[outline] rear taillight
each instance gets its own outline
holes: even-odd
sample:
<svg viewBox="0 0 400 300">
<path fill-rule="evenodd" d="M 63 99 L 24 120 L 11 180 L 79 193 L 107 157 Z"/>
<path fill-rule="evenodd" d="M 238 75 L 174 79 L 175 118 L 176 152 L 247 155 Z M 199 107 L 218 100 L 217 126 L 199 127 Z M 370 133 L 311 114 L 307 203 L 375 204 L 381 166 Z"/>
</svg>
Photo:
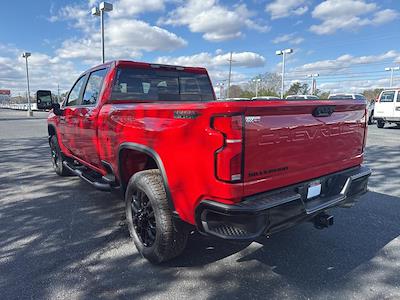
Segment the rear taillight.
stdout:
<svg viewBox="0 0 400 300">
<path fill-rule="evenodd" d="M 220 132 L 224 138 L 224 145 L 215 152 L 215 170 L 217 179 L 228 182 L 241 182 L 243 178 L 243 115 L 230 115 L 226 116 L 217 116 L 212 119 L 212 128 Z"/>
<path fill-rule="evenodd" d="M 366 144 L 367 137 L 368 123 L 368 108 L 365 108 L 364 121 L 363 119 L 364 123 L 364 134 L 363 139 L 362 152 L 363 154 Z"/>
</svg>

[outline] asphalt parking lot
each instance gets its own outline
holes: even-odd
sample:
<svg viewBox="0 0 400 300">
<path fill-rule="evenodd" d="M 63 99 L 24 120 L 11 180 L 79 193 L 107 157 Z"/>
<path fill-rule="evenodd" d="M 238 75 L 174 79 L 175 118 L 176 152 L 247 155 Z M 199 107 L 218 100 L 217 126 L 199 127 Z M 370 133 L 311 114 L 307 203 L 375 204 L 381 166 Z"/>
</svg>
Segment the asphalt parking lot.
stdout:
<svg viewBox="0 0 400 300">
<path fill-rule="evenodd" d="M 52 170 L 47 140 L 45 113 L 35 113 L 35 118 L 28 119 L 25 112 L 0 110 L 0 299 L 101 299 L 130 298 L 178 299 L 193 298 L 240 299 L 244 298 L 301 299 L 400 299 L 400 130 L 392 126 L 379 130 L 375 125 L 369 126 L 366 156 L 366 162 L 374 171 L 370 181 L 370 190 L 353 209 L 334 209 L 335 226 L 319 232 L 310 224 L 304 224 L 279 234 L 248 245 L 228 243 L 194 234 L 190 237 L 186 251 L 176 260 L 160 266 L 153 266 L 140 256 L 129 239 L 124 222 L 123 204 L 117 194 L 100 192 L 75 177 L 63 178 L 57 176 Z"/>
</svg>

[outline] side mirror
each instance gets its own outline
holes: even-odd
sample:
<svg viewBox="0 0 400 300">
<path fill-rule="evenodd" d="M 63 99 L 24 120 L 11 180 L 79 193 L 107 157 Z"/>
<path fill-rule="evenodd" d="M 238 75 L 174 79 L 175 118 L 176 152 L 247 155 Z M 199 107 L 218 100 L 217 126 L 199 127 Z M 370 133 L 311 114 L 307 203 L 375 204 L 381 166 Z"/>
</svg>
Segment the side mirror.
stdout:
<svg viewBox="0 0 400 300">
<path fill-rule="evenodd" d="M 40 109 L 46 110 L 47 109 L 51 109 L 52 107 L 53 102 L 52 98 L 51 91 L 43 90 L 38 90 L 36 93 L 37 108 Z"/>
<path fill-rule="evenodd" d="M 60 116 L 64 113 L 63 112 L 60 107 L 60 104 L 58 103 L 52 103 L 52 107 L 51 108 L 53 109 L 53 113 L 58 116 Z"/>
</svg>

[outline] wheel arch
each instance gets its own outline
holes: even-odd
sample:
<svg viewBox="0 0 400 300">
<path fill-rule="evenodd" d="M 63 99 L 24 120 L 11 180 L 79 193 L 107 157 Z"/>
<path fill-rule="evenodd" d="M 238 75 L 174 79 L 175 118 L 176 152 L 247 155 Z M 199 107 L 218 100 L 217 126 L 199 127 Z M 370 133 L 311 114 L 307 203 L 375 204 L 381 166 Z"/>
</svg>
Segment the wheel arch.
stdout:
<svg viewBox="0 0 400 300">
<path fill-rule="evenodd" d="M 173 213 L 175 211 L 175 207 L 172 198 L 167 177 L 166 172 L 164 166 L 160 157 L 156 151 L 149 147 L 144 145 L 131 142 L 125 142 L 120 145 L 118 149 L 118 174 L 121 186 L 122 186 L 124 192 L 130 177 L 134 174 L 141 171 L 150 169 L 154 169 L 154 165 L 159 169 L 161 174 L 164 187 L 166 192 L 168 204 Z M 147 160 L 145 166 L 143 166 L 134 171 L 131 170 L 127 172 L 126 165 L 124 168 L 124 160 L 127 156 L 136 158 L 139 155 L 145 155 L 147 159 L 150 158 L 150 160 Z"/>
</svg>

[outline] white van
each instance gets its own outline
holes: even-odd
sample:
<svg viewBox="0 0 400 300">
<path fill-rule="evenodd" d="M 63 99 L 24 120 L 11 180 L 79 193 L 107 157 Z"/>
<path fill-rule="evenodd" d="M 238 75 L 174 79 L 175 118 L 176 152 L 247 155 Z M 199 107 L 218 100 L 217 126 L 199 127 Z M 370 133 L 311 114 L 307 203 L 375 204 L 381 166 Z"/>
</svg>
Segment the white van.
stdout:
<svg viewBox="0 0 400 300">
<path fill-rule="evenodd" d="M 400 126 L 400 88 L 398 89 L 389 89 L 381 92 L 377 102 L 375 103 L 374 118 L 377 122 L 377 128 L 383 128 L 386 123 L 394 123 Z"/>
</svg>

